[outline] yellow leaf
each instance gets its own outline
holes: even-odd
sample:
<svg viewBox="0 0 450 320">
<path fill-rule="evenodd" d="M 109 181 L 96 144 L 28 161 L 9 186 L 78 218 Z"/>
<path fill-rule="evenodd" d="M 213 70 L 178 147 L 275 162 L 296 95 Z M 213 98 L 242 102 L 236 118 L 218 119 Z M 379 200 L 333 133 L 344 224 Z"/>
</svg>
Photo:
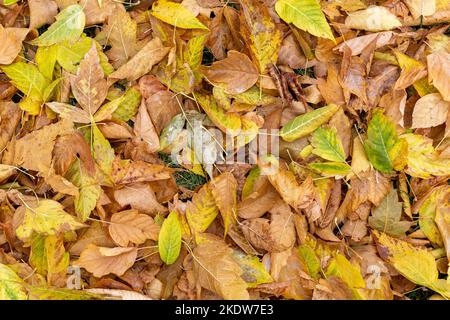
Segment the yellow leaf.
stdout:
<svg viewBox="0 0 450 320">
<path fill-rule="evenodd" d="M 258 66 L 261 74 L 266 74 L 268 65 L 276 63 L 282 40 L 280 32 L 276 26 L 267 9 L 264 5 L 255 0 L 240 0 L 241 8 L 241 30 L 249 48 L 254 61 Z"/>
<path fill-rule="evenodd" d="M 442 205 L 442 203 L 438 203 L 439 195 L 443 188 L 437 188 L 432 192 L 422 204 L 419 209 L 419 223 L 420 229 L 426 236 L 431 242 L 441 247 L 443 244 L 442 238 L 437 225 L 435 222 L 437 208 Z"/>
<path fill-rule="evenodd" d="M 450 298 L 450 286 L 448 282 L 442 279 L 438 279 L 438 271 L 434 256 L 429 251 L 415 247 L 404 241 L 395 239 L 377 231 L 374 231 L 379 252 L 383 259 L 387 260 L 399 273 L 409 280 L 419 285 L 427 287 L 439 293 L 449 300 Z"/>
<path fill-rule="evenodd" d="M 226 236 L 229 229 L 230 225 L 235 224 L 237 220 L 237 182 L 232 173 L 228 172 L 225 172 L 210 181 L 209 185 L 212 194 L 215 200 L 217 206 L 222 216 L 224 224 L 224 236 Z"/>
<path fill-rule="evenodd" d="M 269 283 L 273 282 L 273 279 L 262 263 L 257 256 L 246 255 L 240 251 L 235 250 L 233 253 L 233 258 L 239 265 L 243 272 L 241 276 L 247 283 L 250 288 L 255 287 L 260 284 Z"/>
<path fill-rule="evenodd" d="M 159 233 L 158 243 L 158 247 L 161 260 L 168 265 L 173 264 L 177 260 L 180 253 L 181 247 L 182 234 L 181 225 L 176 212 L 172 211 L 164 221 L 162 225 L 161 229 Z"/>
<path fill-rule="evenodd" d="M 31 239 L 34 233 L 45 235 L 55 235 L 60 233 L 78 229 L 85 226 L 81 223 L 76 221 L 73 216 L 64 211 L 63 205 L 55 201 L 46 199 L 40 199 L 34 203 L 26 204 L 18 209 L 23 218 L 19 226 L 16 231 L 16 234 L 21 240 L 26 241 Z"/>
<path fill-rule="evenodd" d="M 205 232 L 209 226 L 216 217 L 218 213 L 218 209 L 216 205 L 215 200 L 209 187 L 209 185 L 204 185 L 198 192 L 193 195 L 191 202 L 188 202 L 186 210 L 186 217 L 190 228 L 195 237 L 199 234 Z"/>
<path fill-rule="evenodd" d="M 450 159 L 446 158 L 441 158 L 438 153 L 434 148 L 431 140 L 421 135 L 409 133 L 400 136 L 408 142 L 407 164 L 406 173 L 414 177 L 418 177 L 426 179 L 433 175 L 436 176 L 444 176 L 450 174 Z"/>
<path fill-rule="evenodd" d="M 246 282 L 241 278 L 242 270 L 232 257 L 233 252 L 224 242 L 215 240 L 205 240 L 196 247 L 193 251 L 193 258 L 194 271 L 198 284 L 202 287 L 216 293 L 226 300 L 248 300 L 249 296 Z"/>
<path fill-rule="evenodd" d="M 300 138 L 308 135 L 314 131 L 329 120 L 340 107 L 331 103 L 330 105 L 316 109 L 312 111 L 298 116 L 287 123 L 281 128 L 280 135 L 283 140 L 290 142 L 296 140 Z"/>
<path fill-rule="evenodd" d="M 24 282 L 11 268 L 4 264 L 0 263 L 0 300 L 27 300 L 27 295 L 23 286 Z"/>
<path fill-rule="evenodd" d="M 334 40 L 333 34 L 321 9 L 320 3 L 316 0 L 278 0 L 275 5 L 275 9 L 278 14 L 285 22 L 294 24 L 298 28 L 306 31 L 315 36 Z"/>
<path fill-rule="evenodd" d="M 239 134 L 241 127 L 241 119 L 238 114 L 234 113 L 226 113 L 222 108 L 218 106 L 215 100 L 212 96 L 208 95 L 200 94 L 195 94 L 195 97 L 200 105 L 214 124 L 221 130 L 226 133 L 234 136 Z"/>
<path fill-rule="evenodd" d="M 197 19 L 194 14 L 181 4 L 165 0 L 158 0 L 152 7 L 151 14 L 157 18 L 167 23 L 176 27 L 187 29 L 204 29 L 208 30 L 208 28 Z"/>
</svg>

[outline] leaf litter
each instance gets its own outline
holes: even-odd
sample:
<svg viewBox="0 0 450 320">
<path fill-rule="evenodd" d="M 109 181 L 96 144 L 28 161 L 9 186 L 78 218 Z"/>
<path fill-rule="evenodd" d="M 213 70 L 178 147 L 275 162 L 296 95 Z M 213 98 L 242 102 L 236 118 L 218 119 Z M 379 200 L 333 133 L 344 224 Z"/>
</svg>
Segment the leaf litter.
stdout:
<svg viewBox="0 0 450 320">
<path fill-rule="evenodd" d="M 124 3 L 105 0 L 57 1 L 0 1 L 0 300 L 42 299 L 232 299 L 367 300 L 450 299 L 449 265 L 450 255 L 450 0 L 275 0 L 243 0 L 233 3 L 216 0 L 161 0 Z"/>
</svg>

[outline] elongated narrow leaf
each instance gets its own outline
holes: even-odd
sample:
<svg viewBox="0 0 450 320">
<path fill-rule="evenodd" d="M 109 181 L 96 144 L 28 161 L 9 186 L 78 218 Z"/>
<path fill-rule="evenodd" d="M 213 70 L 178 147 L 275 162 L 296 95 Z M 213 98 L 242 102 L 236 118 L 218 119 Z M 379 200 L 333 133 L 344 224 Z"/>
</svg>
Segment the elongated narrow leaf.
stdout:
<svg viewBox="0 0 450 320">
<path fill-rule="evenodd" d="M 280 135 L 283 140 L 290 142 L 296 140 L 300 138 L 308 135 L 314 131 L 329 120 L 339 108 L 339 106 L 332 104 L 321 108 L 316 109 L 312 111 L 298 116 L 287 123 L 281 128 Z"/>
<path fill-rule="evenodd" d="M 181 247 L 182 231 L 180 222 L 175 211 L 172 211 L 164 221 L 161 228 L 159 235 L 158 242 L 158 247 L 160 255 L 161 260 L 168 265 L 173 264 L 177 259 L 180 253 Z"/>
</svg>

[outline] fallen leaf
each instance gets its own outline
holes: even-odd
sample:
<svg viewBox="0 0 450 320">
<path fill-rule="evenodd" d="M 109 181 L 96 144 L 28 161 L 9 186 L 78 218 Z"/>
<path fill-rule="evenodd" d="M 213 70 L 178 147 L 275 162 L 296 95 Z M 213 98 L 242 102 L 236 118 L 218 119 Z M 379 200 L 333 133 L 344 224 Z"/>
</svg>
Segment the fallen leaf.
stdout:
<svg viewBox="0 0 450 320">
<path fill-rule="evenodd" d="M 138 254 L 137 248 L 130 247 L 128 248 L 114 247 L 116 248 L 99 247 L 93 244 L 89 244 L 86 249 L 81 252 L 79 259 L 74 262 L 74 264 L 83 268 L 90 272 L 97 277 L 101 277 L 111 273 L 121 277 L 134 263 Z"/>
<path fill-rule="evenodd" d="M 159 226 L 155 224 L 152 218 L 144 214 L 139 214 L 136 209 L 129 210 L 118 212 L 112 215 L 109 227 L 109 233 L 116 244 L 125 247 L 131 242 L 137 244 L 142 244 L 148 239 L 157 240 L 157 236 L 159 232 Z"/>
</svg>

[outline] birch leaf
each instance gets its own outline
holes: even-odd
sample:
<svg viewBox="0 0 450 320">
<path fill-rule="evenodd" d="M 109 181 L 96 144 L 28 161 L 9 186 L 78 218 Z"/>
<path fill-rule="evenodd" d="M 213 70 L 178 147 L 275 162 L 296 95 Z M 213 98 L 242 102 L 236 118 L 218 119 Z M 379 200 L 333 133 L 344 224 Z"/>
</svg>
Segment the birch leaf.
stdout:
<svg viewBox="0 0 450 320">
<path fill-rule="evenodd" d="M 306 31 L 315 36 L 335 40 L 332 32 L 321 9 L 320 3 L 315 0 L 278 0 L 275 5 L 275 10 L 282 19 L 288 23 L 292 23 L 298 28 Z"/>
</svg>

